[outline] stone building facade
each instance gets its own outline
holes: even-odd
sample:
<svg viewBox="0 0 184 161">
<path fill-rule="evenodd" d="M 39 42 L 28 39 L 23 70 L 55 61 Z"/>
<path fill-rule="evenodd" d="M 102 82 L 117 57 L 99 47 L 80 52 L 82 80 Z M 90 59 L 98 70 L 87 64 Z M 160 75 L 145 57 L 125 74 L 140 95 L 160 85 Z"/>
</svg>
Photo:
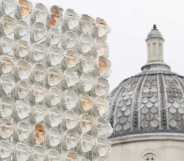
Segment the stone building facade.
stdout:
<svg viewBox="0 0 184 161">
<path fill-rule="evenodd" d="M 164 39 L 162 35 L 155 25 L 148 35 L 146 41 L 148 53 L 148 57 L 147 64 L 142 67 L 142 72 L 124 80 L 112 91 L 110 99 L 110 105 L 111 109 L 110 118 L 111 124 L 113 128 L 113 133 L 110 139 L 112 143 L 112 150 L 109 157 L 109 161 L 184 161 L 184 77 L 171 71 L 171 68 L 164 61 L 163 49 Z"/>
</svg>

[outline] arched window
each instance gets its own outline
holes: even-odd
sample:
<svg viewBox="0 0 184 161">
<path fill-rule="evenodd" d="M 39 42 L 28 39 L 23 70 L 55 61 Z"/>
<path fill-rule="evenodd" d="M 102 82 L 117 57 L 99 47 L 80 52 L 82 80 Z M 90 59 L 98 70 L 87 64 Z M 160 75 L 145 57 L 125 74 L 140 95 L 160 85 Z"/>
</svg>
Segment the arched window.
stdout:
<svg viewBox="0 0 184 161">
<path fill-rule="evenodd" d="M 156 155 L 153 153 L 146 153 L 144 156 L 144 161 L 156 161 Z"/>
</svg>

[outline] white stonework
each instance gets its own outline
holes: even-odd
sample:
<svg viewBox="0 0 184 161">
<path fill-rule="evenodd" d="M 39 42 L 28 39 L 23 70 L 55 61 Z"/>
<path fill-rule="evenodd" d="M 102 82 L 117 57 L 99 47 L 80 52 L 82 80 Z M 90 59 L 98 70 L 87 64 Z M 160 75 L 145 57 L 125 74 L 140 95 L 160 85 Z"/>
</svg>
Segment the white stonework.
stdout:
<svg viewBox="0 0 184 161">
<path fill-rule="evenodd" d="M 149 141 L 133 142 L 121 144 L 118 144 L 112 145 L 112 150 L 109 156 L 109 161 L 184 161 L 184 143 L 183 141 L 165 140 L 160 140 L 156 141 L 148 140 Z M 144 154 L 151 154 L 149 153 L 155 154 L 155 160 L 146 160 L 144 156 L 146 155 Z"/>
</svg>

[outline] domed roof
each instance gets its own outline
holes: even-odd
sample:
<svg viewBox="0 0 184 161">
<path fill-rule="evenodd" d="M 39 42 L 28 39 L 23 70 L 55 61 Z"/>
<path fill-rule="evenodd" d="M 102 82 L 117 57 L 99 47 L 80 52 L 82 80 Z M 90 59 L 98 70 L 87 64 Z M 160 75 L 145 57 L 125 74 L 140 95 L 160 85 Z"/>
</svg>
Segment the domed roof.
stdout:
<svg viewBox="0 0 184 161">
<path fill-rule="evenodd" d="M 138 135 L 152 133 L 152 134 L 159 133 L 184 133 L 184 77 L 172 72 L 171 71 L 169 66 L 163 63 L 156 63 L 152 64 L 148 63 L 148 64 L 142 67 L 142 71 L 141 73 L 126 79 L 123 81 L 112 91 L 110 99 L 111 116 L 110 117 L 111 124 L 113 128 L 113 133 L 111 137 L 112 138 L 120 137 L 134 134 Z"/>
</svg>

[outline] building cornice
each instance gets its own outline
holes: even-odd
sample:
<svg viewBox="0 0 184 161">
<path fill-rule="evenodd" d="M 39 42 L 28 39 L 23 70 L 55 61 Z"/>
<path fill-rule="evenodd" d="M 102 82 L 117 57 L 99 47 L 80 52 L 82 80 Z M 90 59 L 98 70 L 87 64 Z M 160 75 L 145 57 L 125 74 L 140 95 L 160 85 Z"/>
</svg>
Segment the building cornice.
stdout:
<svg viewBox="0 0 184 161">
<path fill-rule="evenodd" d="M 150 141 L 169 141 L 167 140 L 174 141 L 180 141 L 184 142 L 184 132 L 183 134 L 181 133 L 168 133 L 163 132 L 159 133 L 152 133 L 138 134 L 134 134 L 123 136 L 112 138 L 110 138 L 110 139 L 112 146 L 119 144 L 124 144 L 133 142 L 136 143 L 134 142 Z"/>
</svg>

